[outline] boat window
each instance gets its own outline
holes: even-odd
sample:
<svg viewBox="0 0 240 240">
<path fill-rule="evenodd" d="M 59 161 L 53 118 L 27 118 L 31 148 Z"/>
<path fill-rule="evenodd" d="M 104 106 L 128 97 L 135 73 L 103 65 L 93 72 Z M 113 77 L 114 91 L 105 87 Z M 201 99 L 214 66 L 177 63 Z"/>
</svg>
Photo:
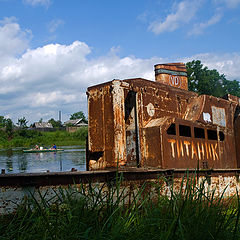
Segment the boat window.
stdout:
<svg viewBox="0 0 240 240">
<path fill-rule="evenodd" d="M 167 130 L 167 134 L 172 135 L 176 135 L 176 127 L 174 123 L 173 122 Z"/>
<path fill-rule="evenodd" d="M 103 151 L 98 151 L 96 152 L 89 152 L 89 158 L 90 160 L 94 160 L 98 161 L 102 156 L 103 158 Z"/>
<path fill-rule="evenodd" d="M 219 131 L 219 135 L 220 141 L 224 141 L 225 137 L 224 133 L 221 131 Z"/>
<path fill-rule="evenodd" d="M 207 131 L 208 139 L 211 140 L 217 140 L 217 131 L 216 130 L 212 130 L 208 129 Z"/>
<path fill-rule="evenodd" d="M 195 138 L 203 138 L 204 140 L 205 136 L 205 133 L 203 128 L 194 127 L 194 134 Z"/>
<path fill-rule="evenodd" d="M 179 125 L 179 134 L 180 136 L 191 137 L 191 127 L 189 126 L 183 125 Z"/>
</svg>

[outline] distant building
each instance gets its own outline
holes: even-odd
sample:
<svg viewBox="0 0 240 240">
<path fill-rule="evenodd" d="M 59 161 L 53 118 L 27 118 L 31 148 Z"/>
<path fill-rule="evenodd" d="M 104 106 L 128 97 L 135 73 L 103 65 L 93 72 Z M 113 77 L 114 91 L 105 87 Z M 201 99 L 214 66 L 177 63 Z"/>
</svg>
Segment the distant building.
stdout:
<svg viewBox="0 0 240 240">
<path fill-rule="evenodd" d="M 45 122 L 35 122 L 32 127 L 32 129 L 34 129 L 40 131 L 52 131 L 53 129 L 53 127 L 51 123 Z"/>
<path fill-rule="evenodd" d="M 74 132 L 83 127 L 87 127 L 88 126 L 87 122 L 86 124 L 82 118 L 79 119 L 71 120 L 69 120 L 65 122 L 64 122 L 63 126 L 65 126 L 67 131 L 70 132 Z"/>
</svg>

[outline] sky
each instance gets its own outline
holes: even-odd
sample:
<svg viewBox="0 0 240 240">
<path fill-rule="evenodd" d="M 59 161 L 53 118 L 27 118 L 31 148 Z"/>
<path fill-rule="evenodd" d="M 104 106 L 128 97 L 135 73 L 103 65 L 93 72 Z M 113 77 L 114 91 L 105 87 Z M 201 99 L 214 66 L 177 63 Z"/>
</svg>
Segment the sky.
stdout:
<svg viewBox="0 0 240 240">
<path fill-rule="evenodd" d="M 154 65 L 159 63 L 178 62 L 186 62 L 194 60 L 199 60 L 210 69 L 216 69 L 230 80 L 240 80 L 240 0 L 120 0 L 93 0 L 89 1 L 77 0 L 0 0 L 0 115 L 12 119 L 15 124 L 19 118 L 25 117 L 29 124 L 40 120 L 47 121 L 52 118 L 58 120 L 60 110 L 62 114 L 62 122 L 67 121 L 74 112 L 83 111 L 87 116 L 87 100 L 86 93 L 87 87 L 115 79 L 122 79 L 139 77 L 154 80 Z"/>
</svg>

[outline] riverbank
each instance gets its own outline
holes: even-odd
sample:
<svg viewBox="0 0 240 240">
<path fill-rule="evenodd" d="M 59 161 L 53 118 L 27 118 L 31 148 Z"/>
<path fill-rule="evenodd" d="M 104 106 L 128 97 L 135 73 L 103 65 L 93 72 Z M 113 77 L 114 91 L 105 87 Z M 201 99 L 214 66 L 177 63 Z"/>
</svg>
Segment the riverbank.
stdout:
<svg viewBox="0 0 240 240">
<path fill-rule="evenodd" d="M 193 180 L 183 181 L 180 189 L 176 193 L 169 184 L 170 193 L 167 197 L 162 190 L 164 180 L 157 183 L 150 182 L 146 183 L 141 186 L 133 186 L 134 191 L 130 193 L 121 185 L 121 180 L 110 183 L 106 183 L 102 186 L 96 186 L 92 184 L 65 189 L 61 188 L 56 189 L 54 194 L 50 200 L 46 200 L 39 192 L 39 196 L 26 199 L 24 203 L 19 207 L 16 213 L 3 216 L 0 217 L 0 234 L 3 239 L 120 239 L 162 239 L 166 240 L 181 239 L 189 240 L 196 239 L 214 239 L 223 240 L 240 238 L 239 229 L 239 221 L 240 211 L 238 194 L 233 198 L 227 200 L 220 196 L 216 196 L 214 191 L 207 191 L 203 184 L 196 187 Z"/>
<path fill-rule="evenodd" d="M 34 147 L 36 144 L 40 146 L 44 146 L 48 147 L 53 145 L 54 143 L 58 146 L 83 145 L 84 147 L 85 143 L 87 134 L 87 128 L 83 128 L 73 133 L 70 133 L 65 131 L 45 132 L 40 132 L 32 130 L 18 130 L 14 132 L 13 136 L 9 139 L 5 133 L 5 132 L 1 131 L 0 136 L 0 149 L 3 149 L 19 147 L 27 148 Z"/>
</svg>

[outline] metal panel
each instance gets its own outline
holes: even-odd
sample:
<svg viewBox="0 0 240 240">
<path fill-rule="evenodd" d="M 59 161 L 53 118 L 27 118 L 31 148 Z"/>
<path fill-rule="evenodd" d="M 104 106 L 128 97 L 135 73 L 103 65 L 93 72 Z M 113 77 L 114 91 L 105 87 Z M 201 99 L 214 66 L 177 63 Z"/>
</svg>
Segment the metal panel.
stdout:
<svg viewBox="0 0 240 240">
<path fill-rule="evenodd" d="M 221 108 L 213 106 L 211 107 L 212 109 L 213 124 L 220 125 L 218 126 L 226 127 L 226 118 L 225 109 L 223 108 Z"/>
<path fill-rule="evenodd" d="M 160 128 L 158 127 L 151 127 L 149 128 L 145 128 L 143 129 L 144 143 L 144 160 L 142 164 L 142 167 L 150 168 L 152 167 L 156 168 L 160 168 L 162 167 L 161 158 L 161 149 L 160 132 Z"/>
</svg>

